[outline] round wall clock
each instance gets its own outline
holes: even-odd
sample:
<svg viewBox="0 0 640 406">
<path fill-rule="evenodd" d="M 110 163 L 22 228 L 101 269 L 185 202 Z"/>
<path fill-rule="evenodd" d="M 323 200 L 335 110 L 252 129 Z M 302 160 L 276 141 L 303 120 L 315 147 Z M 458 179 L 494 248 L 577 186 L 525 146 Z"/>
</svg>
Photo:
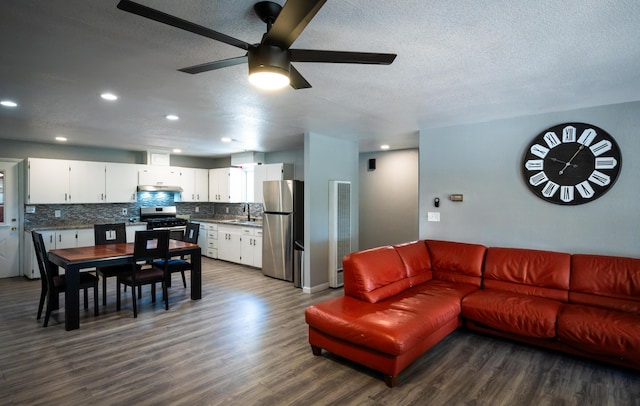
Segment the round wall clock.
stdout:
<svg viewBox="0 0 640 406">
<path fill-rule="evenodd" d="M 593 125 L 582 123 L 564 123 L 552 127 L 540 133 L 526 148 L 522 162 L 522 171 L 525 182 L 534 194 L 544 200 L 558 205 L 579 205 L 595 200 L 607 192 L 615 184 L 621 169 L 622 159 L 620 149 L 612 136 L 605 131 Z"/>
</svg>

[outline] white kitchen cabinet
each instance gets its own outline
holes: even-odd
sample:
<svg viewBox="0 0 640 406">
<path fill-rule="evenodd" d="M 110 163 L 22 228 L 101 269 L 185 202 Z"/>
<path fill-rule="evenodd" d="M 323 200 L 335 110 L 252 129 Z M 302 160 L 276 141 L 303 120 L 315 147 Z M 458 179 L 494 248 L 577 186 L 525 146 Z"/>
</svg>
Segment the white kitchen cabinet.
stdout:
<svg viewBox="0 0 640 406">
<path fill-rule="evenodd" d="M 51 230 L 46 230 L 38 231 L 42 234 L 44 244 L 47 251 L 55 249 L 69 248 L 94 245 L 94 238 L 93 229 L 85 229 Z M 25 232 L 24 239 L 24 262 L 23 275 L 31 279 L 35 279 L 41 277 L 35 253 L 31 232 Z M 62 267 L 59 272 L 63 273 Z"/>
<path fill-rule="evenodd" d="M 106 180 L 105 184 L 106 202 L 111 203 L 116 203 L 137 202 L 137 185 L 139 165 L 133 164 L 110 163 L 106 163 Z"/>
<path fill-rule="evenodd" d="M 82 203 L 103 203 L 105 198 L 105 164 L 98 162 L 76 161 L 50 159 L 28 158 L 28 189 L 27 204 Z"/>
<path fill-rule="evenodd" d="M 254 201 L 258 203 L 263 203 L 263 181 L 284 180 L 293 179 L 293 164 L 275 163 L 273 164 L 256 165 L 254 171 Z"/>
<path fill-rule="evenodd" d="M 161 166 L 147 165 L 142 167 L 138 171 L 138 184 L 140 185 L 167 186 L 165 185 L 174 186 L 179 185 L 180 181 L 180 173 L 179 168 L 167 166 Z"/>
<path fill-rule="evenodd" d="M 241 226 L 218 225 L 218 258 L 229 262 L 240 263 L 241 259 Z"/>
<path fill-rule="evenodd" d="M 102 162 L 76 161 L 69 161 L 69 198 L 68 203 L 105 203 L 106 164 Z"/>
<path fill-rule="evenodd" d="M 262 266 L 262 229 L 255 227 L 244 227 L 240 225 L 225 225 L 218 225 L 218 258 L 226 261 L 243 264 L 259 268 Z"/>
<path fill-rule="evenodd" d="M 180 200 L 183 202 L 207 202 L 209 198 L 209 169 L 189 168 L 179 168 L 180 178 L 178 185 L 182 187 L 183 191 L 180 195 Z"/>
<path fill-rule="evenodd" d="M 65 160 L 61 160 L 34 158 L 28 158 L 28 177 L 27 198 L 26 200 L 28 204 L 68 203 L 69 195 L 69 161 Z"/>
<path fill-rule="evenodd" d="M 262 229 L 258 229 L 250 227 L 242 227 L 241 245 L 240 254 L 240 263 L 251 266 L 261 268 L 262 264 Z"/>
<path fill-rule="evenodd" d="M 239 168 L 221 168 L 209 170 L 209 202 L 226 202 L 237 203 L 242 202 L 242 170 Z"/>
<path fill-rule="evenodd" d="M 211 258 L 218 259 L 218 224 L 214 223 L 204 222 L 200 222 L 200 227 L 198 240 L 198 244 L 201 248 L 202 255 Z"/>
<path fill-rule="evenodd" d="M 146 230 L 146 225 L 142 224 L 137 224 L 139 225 L 130 225 L 126 226 L 126 233 L 127 243 L 131 243 L 135 241 L 135 234 L 137 231 L 141 231 Z"/>
</svg>

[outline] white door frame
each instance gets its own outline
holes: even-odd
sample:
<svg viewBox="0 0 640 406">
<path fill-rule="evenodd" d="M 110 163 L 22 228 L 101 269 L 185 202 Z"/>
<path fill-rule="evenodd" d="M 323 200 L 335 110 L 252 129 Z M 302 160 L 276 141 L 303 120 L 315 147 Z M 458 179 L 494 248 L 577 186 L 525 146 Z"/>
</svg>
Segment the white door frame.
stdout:
<svg viewBox="0 0 640 406">
<path fill-rule="evenodd" d="M 12 235 L 16 236 L 17 243 L 15 246 L 15 254 L 18 258 L 17 262 L 18 266 L 17 269 L 11 271 L 6 275 L 2 275 L 10 277 L 23 275 L 23 264 L 24 208 L 24 161 L 19 159 L 5 158 L 0 158 L 0 170 L 4 170 L 10 167 L 15 167 L 15 178 L 10 181 L 5 180 L 4 200 L 5 204 L 5 219 L 4 223 L 0 223 L 0 227 Z M 17 230 L 11 230 L 15 226 Z M 12 221 L 15 217 L 16 221 Z"/>
</svg>

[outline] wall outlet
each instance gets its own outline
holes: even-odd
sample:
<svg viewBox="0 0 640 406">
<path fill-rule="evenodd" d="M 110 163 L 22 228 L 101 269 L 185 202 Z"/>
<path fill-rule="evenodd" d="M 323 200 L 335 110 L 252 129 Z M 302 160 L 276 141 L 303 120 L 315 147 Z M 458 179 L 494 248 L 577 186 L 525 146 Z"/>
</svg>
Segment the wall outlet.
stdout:
<svg viewBox="0 0 640 406">
<path fill-rule="evenodd" d="M 428 212 L 427 215 L 427 221 L 432 222 L 440 222 L 440 212 Z"/>
<path fill-rule="evenodd" d="M 61 210 L 55 210 L 54 213 L 54 217 L 59 218 L 61 217 Z"/>
<path fill-rule="evenodd" d="M 199 206 L 196 206 L 195 208 L 195 212 L 198 213 L 199 213 Z"/>
<path fill-rule="evenodd" d="M 120 214 L 125 215 L 127 215 L 128 210 L 126 209 L 128 208 L 122 208 L 122 213 Z"/>
<path fill-rule="evenodd" d="M 227 215 L 229 212 L 229 208 L 227 207 L 225 208 Z"/>
<path fill-rule="evenodd" d="M 28 213 L 36 213 L 36 207 L 34 206 L 26 206 L 25 210 L 27 214 Z"/>
</svg>

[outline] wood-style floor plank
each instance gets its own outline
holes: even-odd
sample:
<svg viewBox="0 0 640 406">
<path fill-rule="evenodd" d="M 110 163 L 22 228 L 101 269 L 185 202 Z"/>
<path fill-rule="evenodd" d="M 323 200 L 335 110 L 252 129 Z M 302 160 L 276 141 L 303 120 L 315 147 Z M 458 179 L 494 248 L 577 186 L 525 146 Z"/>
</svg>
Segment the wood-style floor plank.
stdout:
<svg viewBox="0 0 640 406">
<path fill-rule="evenodd" d="M 304 294 L 289 283 L 265 277 L 256 269 L 203 258 L 203 299 L 192 302 L 177 275 L 170 293 L 170 310 L 164 311 L 160 291 L 156 303 L 151 303 L 148 287 L 144 290 L 138 319 L 133 318 L 129 291 L 123 294 L 123 309 L 115 312 L 115 280 L 109 279 L 107 308 L 101 307 L 99 317 L 93 317 L 93 309 L 81 310 L 80 330 L 64 331 L 64 312 L 54 313 L 47 329 L 35 319 L 41 282 L 18 278 L 0 279 L 0 405 L 84 404 L 99 405 L 133 404 L 154 405 L 579 405 L 640 405 L 640 374 L 627 370 L 462 330 L 457 330 L 403 371 L 395 388 L 386 387 L 380 374 L 326 352 L 319 357 L 313 356 L 308 343 L 303 309 L 316 302 L 342 295 L 342 290 L 330 290 L 312 295 Z"/>
</svg>

